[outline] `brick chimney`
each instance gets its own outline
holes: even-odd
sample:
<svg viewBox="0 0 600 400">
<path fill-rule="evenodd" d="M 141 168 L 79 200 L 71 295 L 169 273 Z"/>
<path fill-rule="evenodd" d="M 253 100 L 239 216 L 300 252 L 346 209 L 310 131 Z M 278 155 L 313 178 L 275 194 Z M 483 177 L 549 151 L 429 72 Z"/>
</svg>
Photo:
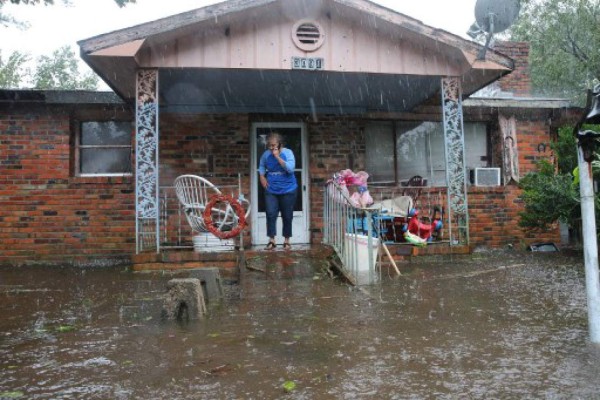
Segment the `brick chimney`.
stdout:
<svg viewBox="0 0 600 400">
<path fill-rule="evenodd" d="M 513 59 L 515 64 L 513 72 L 505 76 L 498 81 L 498 85 L 503 92 L 513 93 L 515 97 L 527 97 L 531 96 L 531 82 L 529 64 L 529 42 L 517 42 L 499 41 L 494 44 L 493 49 Z"/>
</svg>

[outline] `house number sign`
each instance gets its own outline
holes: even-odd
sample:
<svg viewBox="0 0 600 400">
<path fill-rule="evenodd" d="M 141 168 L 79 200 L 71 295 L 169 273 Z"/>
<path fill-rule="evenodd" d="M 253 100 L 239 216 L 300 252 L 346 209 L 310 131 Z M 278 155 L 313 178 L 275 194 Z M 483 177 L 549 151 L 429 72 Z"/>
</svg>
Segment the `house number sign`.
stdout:
<svg viewBox="0 0 600 400">
<path fill-rule="evenodd" d="M 292 57 L 292 69 L 311 70 L 322 70 L 324 62 L 322 58 L 300 57 Z"/>
</svg>

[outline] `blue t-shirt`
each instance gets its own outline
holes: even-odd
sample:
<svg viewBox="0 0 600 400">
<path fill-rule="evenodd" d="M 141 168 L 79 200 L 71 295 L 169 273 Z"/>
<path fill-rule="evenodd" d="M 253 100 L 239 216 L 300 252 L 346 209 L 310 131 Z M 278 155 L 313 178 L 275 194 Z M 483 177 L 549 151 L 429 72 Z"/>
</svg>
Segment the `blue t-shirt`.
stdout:
<svg viewBox="0 0 600 400">
<path fill-rule="evenodd" d="M 281 166 L 270 150 L 266 150 L 260 158 L 259 167 L 259 173 L 266 176 L 268 183 L 267 192 L 274 194 L 284 194 L 292 192 L 298 188 L 296 177 L 294 173 L 295 165 L 295 158 L 293 153 L 290 149 L 282 148 L 281 151 L 280 156 L 285 162 L 285 167 Z"/>
</svg>

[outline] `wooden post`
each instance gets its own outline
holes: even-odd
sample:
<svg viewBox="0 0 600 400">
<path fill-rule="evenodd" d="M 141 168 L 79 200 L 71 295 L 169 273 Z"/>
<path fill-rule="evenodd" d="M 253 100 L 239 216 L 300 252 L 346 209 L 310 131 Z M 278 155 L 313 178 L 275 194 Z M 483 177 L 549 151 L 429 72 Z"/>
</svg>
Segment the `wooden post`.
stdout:
<svg viewBox="0 0 600 400">
<path fill-rule="evenodd" d="M 396 272 L 399 277 L 401 274 L 387 246 L 383 240 L 383 238 L 381 241 L 382 247 L 384 250 Z"/>
</svg>

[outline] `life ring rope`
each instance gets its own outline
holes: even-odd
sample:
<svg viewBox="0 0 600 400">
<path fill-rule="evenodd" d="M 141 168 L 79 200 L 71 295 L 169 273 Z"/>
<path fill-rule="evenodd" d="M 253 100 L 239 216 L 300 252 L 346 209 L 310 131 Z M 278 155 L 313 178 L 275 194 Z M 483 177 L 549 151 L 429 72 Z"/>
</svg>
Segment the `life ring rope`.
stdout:
<svg viewBox="0 0 600 400">
<path fill-rule="evenodd" d="M 245 212 L 241 204 L 235 199 L 232 196 L 224 194 L 217 194 L 212 196 L 206 205 L 203 214 L 203 220 L 207 230 L 220 239 L 229 239 L 239 235 L 246 225 L 246 219 Z M 213 221 L 213 207 L 219 203 L 227 203 L 228 207 L 225 211 L 225 218 L 217 224 Z M 226 231 L 222 230 L 225 225 L 226 220 L 231 210 L 236 214 L 234 220 L 238 222 L 233 229 Z"/>
</svg>

